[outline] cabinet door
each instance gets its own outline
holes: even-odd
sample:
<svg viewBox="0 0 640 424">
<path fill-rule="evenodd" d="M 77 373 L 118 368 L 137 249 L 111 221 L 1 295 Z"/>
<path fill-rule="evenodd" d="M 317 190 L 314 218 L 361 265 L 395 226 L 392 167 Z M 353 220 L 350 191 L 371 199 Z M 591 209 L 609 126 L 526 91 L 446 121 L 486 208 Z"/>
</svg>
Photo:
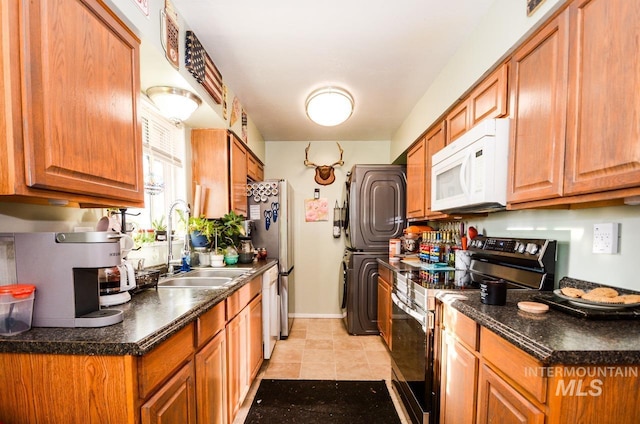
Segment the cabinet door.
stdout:
<svg viewBox="0 0 640 424">
<path fill-rule="evenodd" d="M 498 118 L 506 115 L 508 111 L 507 108 L 507 93 L 508 65 L 504 64 L 499 67 L 476 87 L 472 93 L 470 99 L 470 127 L 474 126 L 481 121 L 488 118 Z"/>
<path fill-rule="evenodd" d="M 248 307 L 249 313 L 249 329 L 248 333 L 249 341 L 248 366 L 248 380 L 247 384 L 249 387 L 257 375 L 263 362 L 263 351 L 262 324 L 262 296 L 261 294 L 254 298 Z"/>
<path fill-rule="evenodd" d="M 97 0 L 43 0 L 35 2 L 23 1 L 19 24 L 21 31 L 20 55 L 22 74 L 24 162 L 26 185 L 32 188 L 82 194 L 122 200 L 122 204 L 143 201 L 141 124 L 137 114 L 139 98 L 139 40 Z"/>
<path fill-rule="evenodd" d="M 264 168 L 262 164 L 251 152 L 247 152 L 247 177 L 253 181 L 263 181 L 264 177 Z"/>
<path fill-rule="evenodd" d="M 455 107 L 446 117 L 446 126 L 447 130 L 446 139 L 446 144 L 448 144 L 462 135 L 470 128 L 470 109 L 469 107 L 470 103 L 467 99 Z"/>
<path fill-rule="evenodd" d="M 198 401 L 197 410 L 197 420 L 198 424 L 222 424 L 227 423 L 227 380 L 226 376 L 227 372 L 226 363 L 226 341 L 225 332 L 222 331 L 195 355 L 196 375 L 196 392 Z"/>
<path fill-rule="evenodd" d="M 246 307 L 228 323 L 226 328 L 227 348 L 227 388 L 228 400 L 227 404 L 228 422 L 232 423 L 240 407 L 247 390 L 246 384 L 247 378 L 247 346 L 246 342 L 247 338 L 247 321 L 248 315 L 245 313 Z"/>
<path fill-rule="evenodd" d="M 378 276 L 378 326 L 381 336 L 391 351 L 391 291 L 388 283 Z"/>
<path fill-rule="evenodd" d="M 509 177 L 507 193 L 507 200 L 512 203 L 532 200 L 547 199 L 561 196 L 563 191 L 562 179 L 564 166 L 568 53 L 568 13 L 565 11 L 551 21 L 536 35 L 515 52 L 511 61 L 511 114 L 512 118 L 509 163 Z"/>
<path fill-rule="evenodd" d="M 543 424 L 545 420 L 544 413 L 501 378 L 486 365 L 482 365 L 480 371 L 478 389 L 478 411 L 477 424 L 495 423 L 506 424 Z"/>
<path fill-rule="evenodd" d="M 476 407 L 476 394 L 479 359 L 455 339 L 451 334 L 444 332 L 443 337 L 445 358 L 444 363 L 445 368 L 442 373 L 441 412 L 440 422 L 444 424 L 453 424 L 464 423 L 471 424 L 475 423 Z"/>
<path fill-rule="evenodd" d="M 141 424 L 183 423 L 190 424 L 196 424 L 196 411 L 194 373 L 194 366 L 192 361 L 181 369 L 153 396 L 141 407 Z"/>
<path fill-rule="evenodd" d="M 565 174 L 565 194 L 577 194 L 639 186 L 640 174 L 640 64 L 637 58 L 640 35 L 640 2 L 624 0 L 578 0 L 571 3 L 569 10 L 571 17 L 571 43 L 567 143 L 567 160 Z"/>
<path fill-rule="evenodd" d="M 426 136 L 427 153 L 426 158 L 426 171 L 427 175 L 426 179 L 425 196 L 426 200 L 425 205 L 426 215 L 430 217 L 435 216 L 442 218 L 448 216 L 440 212 L 432 213 L 430 207 L 431 203 L 432 183 L 431 175 L 432 161 L 432 156 L 445 147 L 446 140 L 445 133 L 445 123 L 441 122 L 429 132 Z"/>
<path fill-rule="evenodd" d="M 426 142 L 424 138 L 407 151 L 407 166 L 406 170 L 407 178 L 407 218 L 421 218 L 425 217 L 425 208 L 426 166 Z"/>
<path fill-rule="evenodd" d="M 234 136 L 230 134 L 231 168 L 230 174 L 231 176 L 231 191 L 230 195 L 231 203 L 231 207 L 237 214 L 247 216 L 247 198 L 246 193 L 247 171 L 247 153 L 245 148 L 241 142 Z"/>
<path fill-rule="evenodd" d="M 229 179 L 227 170 L 230 162 L 230 157 L 227 142 L 227 131 L 218 129 L 194 129 L 191 134 L 192 162 L 192 178 L 194 182 L 193 190 L 196 184 L 200 185 L 202 189 L 201 214 L 208 218 L 219 218 L 229 211 Z"/>
</svg>

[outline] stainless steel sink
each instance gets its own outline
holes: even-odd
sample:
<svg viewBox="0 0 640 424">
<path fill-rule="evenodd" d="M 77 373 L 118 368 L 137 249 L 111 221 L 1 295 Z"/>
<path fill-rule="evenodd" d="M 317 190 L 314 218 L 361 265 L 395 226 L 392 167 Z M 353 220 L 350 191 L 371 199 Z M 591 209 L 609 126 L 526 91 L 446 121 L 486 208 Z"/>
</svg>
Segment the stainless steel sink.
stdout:
<svg viewBox="0 0 640 424">
<path fill-rule="evenodd" d="M 187 273 L 184 277 L 223 277 L 234 278 L 249 273 L 252 269 L 242 268 L 213 268 L 209 269 L 199 269 L 193 270 Z"/>
<path fill-rule="evenodd" d="M 193 277 L 184 275 L 184 277 L 173 277 L 162 280 L 158 282 L 158 287 L 200 288 L 211 289 L 223 289 L 228 287 L 233 280 L 231 277 Z"/>
</svg>

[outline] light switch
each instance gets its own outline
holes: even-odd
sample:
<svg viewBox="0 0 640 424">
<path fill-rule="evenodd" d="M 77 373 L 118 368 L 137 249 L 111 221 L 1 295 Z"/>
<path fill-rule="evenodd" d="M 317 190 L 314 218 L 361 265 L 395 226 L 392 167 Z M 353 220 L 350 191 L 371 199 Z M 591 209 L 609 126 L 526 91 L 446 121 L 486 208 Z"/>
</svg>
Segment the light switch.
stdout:
<svg viewBox="0 0 640 424">
<path fill-rule="evenodd" d="M 600 254 L 618 254 L 618 223 L 603 223 L 601 224 L 594 224 L 593 243 L 593 253 Z"/>
</svg>

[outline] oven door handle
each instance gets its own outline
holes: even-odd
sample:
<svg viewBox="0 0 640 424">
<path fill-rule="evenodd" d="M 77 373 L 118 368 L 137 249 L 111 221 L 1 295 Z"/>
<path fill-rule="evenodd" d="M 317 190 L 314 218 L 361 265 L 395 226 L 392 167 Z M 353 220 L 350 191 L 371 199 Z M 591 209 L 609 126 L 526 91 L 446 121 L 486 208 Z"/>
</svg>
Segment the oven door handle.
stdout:
<svg viewBox="0 0 640 424">
<path fill-rule="evenodd" d="M 419 323 L 420 323 L 425 333 L 426 333 L 426 316 L 423 316 L 403 303 L 393 292 L 391 296 L 393 302 L 397 307 L 417 321 Z"/>
</svg>

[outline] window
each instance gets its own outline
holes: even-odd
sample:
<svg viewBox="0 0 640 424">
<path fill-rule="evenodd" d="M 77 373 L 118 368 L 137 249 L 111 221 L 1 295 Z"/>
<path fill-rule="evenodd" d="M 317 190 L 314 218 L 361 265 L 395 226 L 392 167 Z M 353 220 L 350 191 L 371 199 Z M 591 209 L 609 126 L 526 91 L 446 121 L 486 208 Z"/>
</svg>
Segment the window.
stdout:
<svg viewBox="0 0 640 424">
<path fill-rule="evenodd" d="M 141 108 L 145 197 L 145 209 L 128 209 L 129 214 L 140 214 L 130 217 L 130 222 L 134 222 L 139 229 L 151 229 L 154 222 L 162 220 L 166 226 L 166 215 L 172 202 L 176 199 L 186 199 L 186 190 L 184 161 L 185 151 L 185 134 L 183 128 L 178 128 L 155 111 L 152 105 L 143 99 Z"/>
</svg>

